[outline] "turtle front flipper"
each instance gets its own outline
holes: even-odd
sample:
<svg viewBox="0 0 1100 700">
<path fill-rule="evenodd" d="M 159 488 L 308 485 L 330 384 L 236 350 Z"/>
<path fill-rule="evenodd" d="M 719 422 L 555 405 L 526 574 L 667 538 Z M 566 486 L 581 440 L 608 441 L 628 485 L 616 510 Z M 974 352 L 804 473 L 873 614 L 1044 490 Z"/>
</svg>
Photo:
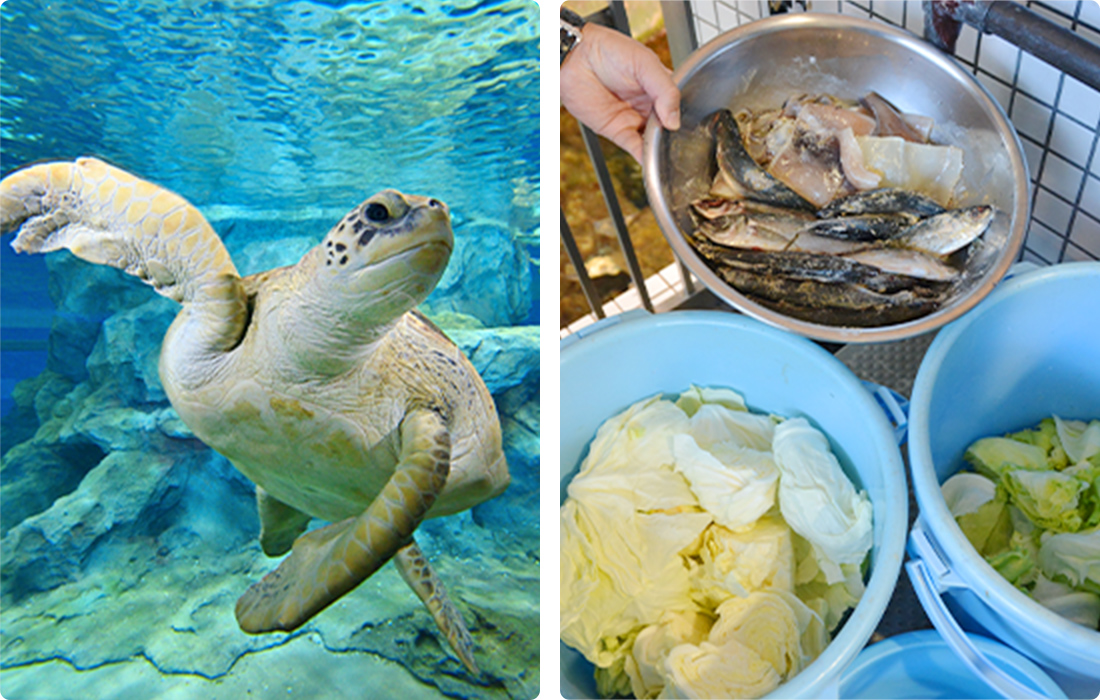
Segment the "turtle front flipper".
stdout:
<svg viewBox="0 0 1100 700">
<path fill-rule="evenodd" d="M 402 577 L 418 596 L 432 615 L 437 625 L 465 667 L 476 676 L 480 674 L 473 655 L 473 641 L 458 610 L 450 599 L 434 570 L 415 542 L 411 542 L 396 553 L 394 561 Z"/>
<path fill-rule="evenodd" d="M 402 420 L 400 459 L 393 475 L 364 513 L 303 535 L 294 542 L 291 553 L 277 569 L 249 588 L 236 604 L 236 616 L 241 629 L 248 633 L 294 630 L 371 575 L 411 540 L 411 535 L 446 484 L 450 466 L 450 437 L 442 418 L 431 410 L 414 410 Z"/>
<path fill-rule="evenodd" d="M 158 293 L 191 306 L 206 344 L 215 351 L 231 348 L 239 341 L 247 319 L 247 302 L 240 278 L 223 243 L 199 211 L 180 196 L 94 158 L 81 158 L 74 162 L 43 163 L 19 170 L 0 181 L 0 233 L 21 228 L 12 245 L 17 252 L 44 253 L 65 248 L 86 261 L 118 268 L 152 285 Z"/>
</svg>

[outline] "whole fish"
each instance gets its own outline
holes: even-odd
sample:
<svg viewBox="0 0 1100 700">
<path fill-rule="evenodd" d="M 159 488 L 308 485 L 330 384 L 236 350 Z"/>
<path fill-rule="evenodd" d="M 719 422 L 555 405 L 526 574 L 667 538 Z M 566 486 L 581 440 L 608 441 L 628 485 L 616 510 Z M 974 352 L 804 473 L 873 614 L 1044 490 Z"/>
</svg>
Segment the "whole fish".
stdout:
<svg viewBox="0 0 1100 700">
<path fill-rule="evenodd" d="M 698 231 L 711 241 L 725 246 L 774 250 L 786 249 L 794 236 L 816 220 L 811 213 L 779 208 L 746 200 L 732 200 L 705 198 L 693 202 L 691 212 Z"/>
<path fill-rule="evenodd" d="M 795 209 L 813 211 L 815 207 L 787 186 L 764 170 L 749 154 L 745 148 L 737 122 L 728 109 L 722 109 L 715 112 L 710 118 L 710 129 L 715 139 L 717 160 L 719 168 L 726 177 L 735 182 L 753 198 L 770 204 Z"/>
<path fill-rule="evenodd" d="M 920 250 L 935 255 L 947 255 L 961 249 L 983 234 L 990 224 L 994 215 L 994 208 L 987 205 L 979 205 L 964 208 L 949 210 L 935 216 L 924 219 L 901 232 L 892 239 L 892 244 Z"/>
<path fill-rule="evenodd" d="M 827 219 L 840 216 L 897 213 L 921 219 L 943 213 L 945 208 L 930 198 L 914 192 L 898 188 L 880 188 L 854 194 L 834 201 L 820 210 L 817 216 Z"/>
<path fill-rule="evenodd" d="M 913 225 L 919 219 L 903 213 L 873 213 L 822 219 L 807 226 L 805 230 L 815 234 L 844 240 L 865 242 L 889 240 L 905 229 Z"/>
<path fill-rule="evenodd" d="M 723 277 L 730 284 L 762 304 L 787 316 L 819 324 L 841 327 L 871 327 L 905 322 L 932 313 L 942 302 L 942 298 L 930 298 L 909 289 L 887 294 L 878 293 L 856 285 L 776 278 L 750 273 L 732 271 Z"/>
<path fill-rule="evenodd" d="M 692 241 L 694 246 L 719 274 L 725 276 L 729 270 L 740 270 L 779 279 L 812 281 L 856 285 L 877 293 L 887 294 L 903 290 L 911 290 L 924 296 L 939 296 L 940 286 L 918 278 L 889 272 L 842 256 L 793 251 L 769 251 L 727 247 L 713 244 L 696 236 Z"/>
<path fill-rule="evenodd" d="M 888 272 L 935 282 L 951 282 L 960 276 L 959 271 L 943 262 L 938 258 L 916 250 L 886 246 L 877 246 L 842 254 L 847 259 Z"/>
<path fill-rule="evenodd" d="M 841 239 L 833 237 L 819 235 L 805 230 L 796 234 L 784 249 L 788 251 L 812 253 L 831 255 L 846 255 L 865 250 L 875 245 L 874 243 Z"/>
</svg>

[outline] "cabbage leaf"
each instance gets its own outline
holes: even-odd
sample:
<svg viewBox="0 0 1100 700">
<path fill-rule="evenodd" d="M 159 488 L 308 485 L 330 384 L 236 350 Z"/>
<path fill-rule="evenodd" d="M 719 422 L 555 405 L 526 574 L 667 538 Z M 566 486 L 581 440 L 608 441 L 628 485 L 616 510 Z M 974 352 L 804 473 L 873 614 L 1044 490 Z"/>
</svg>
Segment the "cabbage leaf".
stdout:
<svg viewBox="0 0 1100 700">
<path fill-rule="evenodd" d="M 958 472 L 942 484 L 945 501 L 961 529 L 982 556 L 1008 581 L 1053 611 L 1094 629 L 1098 623 L 1100 597 L 1100 419 L 1089 422 L 1052 417 L 1042 420 L 1035 428 L 978 440 L 967 449 L 964 457 L 979 473 Z"/>
<path fill-rule="evenodd" d="M 844 579 L 840 564 L 861 564 L 872 546 L 872 506 L 866 493 L 858 492 L 843 472 L 824 435 L 802 418 L 792 418 L 776 426 L 773 446 L 776 463 L 781 473 L 779 488 L 780 508 L 784 518 L 794 531 L 812 544 L 819 568 L 825 573 L 827 583 L 835 583 Z"/>
<path fill-rule="evenodd" d="M 637 697 L 753 697 L 768 693 L 817 657 L 828 643 L 829 633 L 863 593 L 862 565 L 871 545 L 871 505 L 865 494 L 857 492 L 830 451 L 827 438 L 801 418 L 790 420 L 749 412 L 740 396 L 731 390 L 693 387 L 673 400 L 658 395 L 638 402 L 601 425 L 561 507 L 561 639 L 596 665 L 597 688 L 603 696 L 632 693 Z"/>
</svg>

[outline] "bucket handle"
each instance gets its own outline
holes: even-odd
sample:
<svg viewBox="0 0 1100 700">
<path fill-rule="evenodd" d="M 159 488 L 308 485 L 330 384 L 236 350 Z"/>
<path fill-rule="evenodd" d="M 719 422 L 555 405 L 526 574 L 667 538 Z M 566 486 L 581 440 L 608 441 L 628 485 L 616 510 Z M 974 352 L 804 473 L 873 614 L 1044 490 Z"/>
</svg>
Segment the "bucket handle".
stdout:
<svg viewBox="0 0 1100 700">
<path fill-rule="evenodd" d="M 931 564 L 926 565 L 925 560 L 918 554 L 904 564 L 915 593 L 933 625 L 955 654 L 981 679 L 1005 698 L 1049 698 L 1044 692 L 1021 683 L 996 666 L 978 649 L 964 632 L 939 593 L 950 586 L 937 585 L 930 571 Z M 938 558 L 919 524 L 912 529 L 911 546 L 922 554 L 931 554 L 931 561 L 936 562 Z M 940 561 L 940 567 L 946 570 L 946 566 Z"/>
<path fill-rule="evenodd" d="M 909 401 L 904 396 L 890 388 L 867 380 L 861 380 L 864 388 L 868 390 L 877 404 L 886 414 L 887 418 L 893 426 L 895 440 L 899 446 L 905 443 L 907 436 Z"/>
</svg>

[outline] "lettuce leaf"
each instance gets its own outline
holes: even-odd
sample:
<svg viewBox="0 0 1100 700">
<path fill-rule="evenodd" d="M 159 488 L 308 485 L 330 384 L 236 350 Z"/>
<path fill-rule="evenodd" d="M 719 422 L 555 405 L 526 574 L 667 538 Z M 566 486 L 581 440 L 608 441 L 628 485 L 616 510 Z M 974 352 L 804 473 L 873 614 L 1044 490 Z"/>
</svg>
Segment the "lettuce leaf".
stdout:
<svg viewBox="0 0 1100 700">
<path fill-rule="evenodd" d="M 988 556 L 1002 551 L 1007 548 L 1014 529 L 1008 506 L 1007 492 L 985 476 L 968 472 L 959 472 L 944 482 L 941 489 L 949 510 L 969 541 L 982 556 Z"/>
</svg>

